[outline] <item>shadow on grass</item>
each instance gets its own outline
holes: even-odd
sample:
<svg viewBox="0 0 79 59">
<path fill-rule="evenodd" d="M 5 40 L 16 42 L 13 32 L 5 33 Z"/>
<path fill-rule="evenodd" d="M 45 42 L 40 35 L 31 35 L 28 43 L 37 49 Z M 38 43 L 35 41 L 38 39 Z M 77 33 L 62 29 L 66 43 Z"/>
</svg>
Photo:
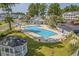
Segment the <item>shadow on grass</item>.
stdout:
<svg viewBox="0 0 79 59">
<path fill-rule="evenodd" d="M 28 45 L 27 43 L 28 48 L 28 52 L 27 55 L 33 56 L 34 55 L 41 56 L 39 55 L 44 56 L 42 53 L 36 51 L 36 49 L 39 49 L 40 50 L 42 46 L 45 46 L 53 49 L 55 47 L 59 48 L 63 48 L 64 47 L 62 43 L 63 42 L 51 43 L 44 43 L 35 41 L 32 39 L 28 37 L 27 36 L 28 40 L 27 38 L 28 42 Z"/>
<path fill-rule="evenodd" d="M 32 50 L 28 51 L 28 53 L 24 56 L 43 56 L 45 55 L 40 52 L 36 52 L 35 50 Z"/>
</svg>

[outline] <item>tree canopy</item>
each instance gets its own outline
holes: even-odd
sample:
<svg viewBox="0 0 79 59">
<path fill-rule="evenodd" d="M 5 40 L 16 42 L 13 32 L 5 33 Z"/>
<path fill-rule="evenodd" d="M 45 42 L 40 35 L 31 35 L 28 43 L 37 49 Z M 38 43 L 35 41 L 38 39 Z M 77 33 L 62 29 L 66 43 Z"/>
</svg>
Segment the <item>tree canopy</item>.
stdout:
<svg viewBox="0 0 79 59">
<path fill-rule="evenodd" d="M 78 5 L 74 5 L 70 4 L 72 5 L 67 6 L 62 10 L 65 12 L 70 12 L 75 11 L 79 11 L 79 6 Z"/>
<path fill-rule="evenodd" d="M 60 5 L 57 3 L 54 3 L 50 4 L 50 5 L 48 9 L 48 15 L 56 15 L 60 16 L 62 12 L 61 11 Z"/>
<path fill-rule="evenodd" d="M 31 15 L 29 16 L 34 17 L 36 14 L 36 16 L 43 15 L 45 14 L 46 6 L 46 4 L 42 3 L 31 3 L 28 9 L 28 15 Z"/>
<path fill-rule="evenodd" d="M 1 9 L 2 7 L 2 10 L 6 12 L 5 19 L 4 19 L 7 23 L 8 21 L 9 27 L 10 31 L 12 29 L 11 24 L 12 21 L 13 23 L 13 19 L 11 15 L 12 9 L 11 7 L 16 4 L 10 3 L 1 3 L 0 6 Z"/>
</svg>

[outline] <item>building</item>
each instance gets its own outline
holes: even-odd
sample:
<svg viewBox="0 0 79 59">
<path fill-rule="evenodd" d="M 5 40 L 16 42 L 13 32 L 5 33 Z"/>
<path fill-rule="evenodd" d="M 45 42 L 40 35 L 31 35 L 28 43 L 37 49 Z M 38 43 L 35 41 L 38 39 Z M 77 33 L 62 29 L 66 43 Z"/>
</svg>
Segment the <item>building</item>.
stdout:
<svg viewBox="0 0 79 59">
<path fill-rule="evenodd" d="M 67 30 L 68 31 L 72 31 L 77 34 L 79 33 L 79 11 L 74 11 L 72 12 L 66 12 L 62 15 L 65 20 L 67 23 L 66 22 L 63 26 L 59 26 L 62 28 Z"/>
<path fill-rule="evenodd" d="M 25 16 L 25 14 L 13 13 L 11 13 L 11 15 L 14 19 L 21 18 Z M 4 20 L 6 13 L 0 13 L 0 19 L 3 20 Z"/>
<path fill-rule="evenodd" d="M 14 36 L 10 35 L 12 36 L 8 36 L 2 39 L 0 37 L 0 55 L 3 56 L 24 56 L 27 52 L 27 41 L 24 39 L 17 37 L 19 36 Z"/>
<path fill-rule="evenodd" d="M 29 24 L 38 24 L 41 25 L 39 24 L 46 25 L 48 24 L 46 20 L 44 20 L 40 17 L 34 17 L 29 20 L 27 20 L 25 21 Z"/>
<path fill-rule="evenodd" d="M 74 11 L 72 12 L 66 12 L 62 15 L 65 20 L 67 21 L 71 20 L 69 21 L 73 20 L 77 20 L 79 16 L 79 11 Z"/>
</svg>

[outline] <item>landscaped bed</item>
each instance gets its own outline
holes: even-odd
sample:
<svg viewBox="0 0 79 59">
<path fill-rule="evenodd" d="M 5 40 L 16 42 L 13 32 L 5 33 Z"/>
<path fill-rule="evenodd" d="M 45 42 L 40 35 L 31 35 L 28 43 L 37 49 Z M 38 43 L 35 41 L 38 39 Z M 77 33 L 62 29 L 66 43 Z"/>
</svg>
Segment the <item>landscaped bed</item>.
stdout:
<svg viewBox="0 0 79 59">
<path fill-rule="evenodd" d="M 44 56 L 42 55 L 47 56 L 45 55 L 50 56 L 65 56 L 70 55 L 75 52 L 75 50 L 79 47 L 74 47 L 74 48 L 70 46 L 69 42 L 71 42 L 69 41 L 73 39 L 72 36 L 67 37 L 67 40 L 61 42 L 55 43 L 45 43 L 37 42 L 30 38 L 26 35 L 22 33 L 18 32 L 15 32 L 10 35 L 18 35 L 20 37 L 24 38 L 29 42 L 27 43 L 28 49 L 28 53 L 25 55 L 34 56 Z"/>
</svg>

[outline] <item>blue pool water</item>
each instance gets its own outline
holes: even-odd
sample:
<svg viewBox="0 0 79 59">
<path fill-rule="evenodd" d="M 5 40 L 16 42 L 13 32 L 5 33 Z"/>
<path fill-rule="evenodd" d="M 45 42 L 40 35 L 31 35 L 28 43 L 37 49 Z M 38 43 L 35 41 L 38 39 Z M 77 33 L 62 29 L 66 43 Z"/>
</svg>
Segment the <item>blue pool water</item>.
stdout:
<svg viewBox="0 0 79 59">
<path fill-rule="evenodd" d="M 43 29 L 42 29 L 38 26 L 28 26 L 23 30 L 25 31 L 32 32 L 37 34 L 46 39 L 50 36 L 53 35 L 57 34 L 56 33 Z"/>
</svg>

